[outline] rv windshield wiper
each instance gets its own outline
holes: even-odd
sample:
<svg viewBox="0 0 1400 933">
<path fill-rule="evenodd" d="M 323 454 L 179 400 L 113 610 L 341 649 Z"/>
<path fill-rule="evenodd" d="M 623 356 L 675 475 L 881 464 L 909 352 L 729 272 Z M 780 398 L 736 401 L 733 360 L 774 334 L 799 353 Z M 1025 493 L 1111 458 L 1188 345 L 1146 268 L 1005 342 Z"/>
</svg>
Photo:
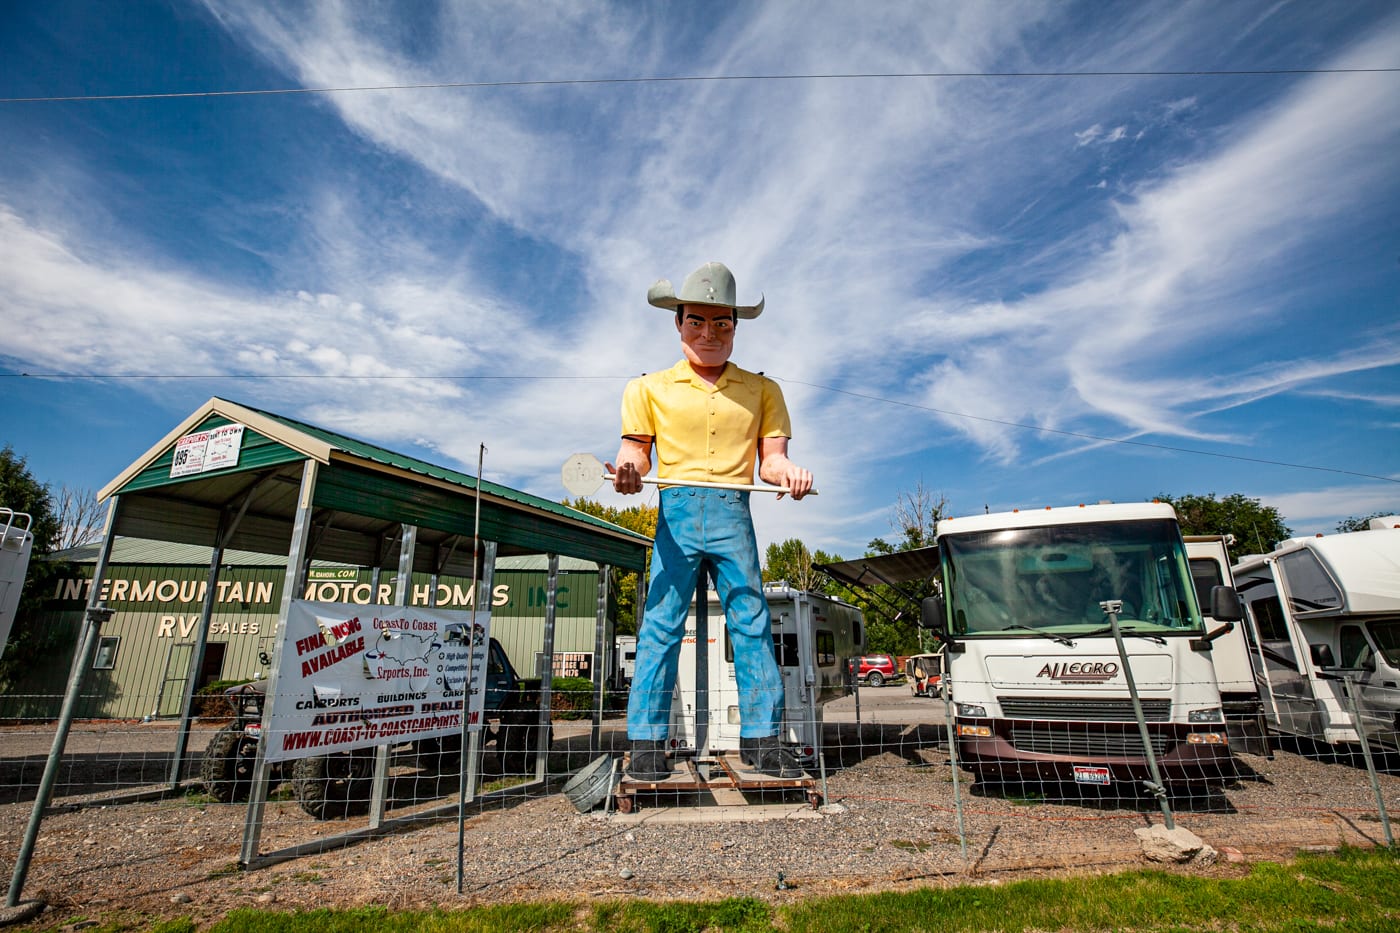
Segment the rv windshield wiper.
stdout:
<svg viewBox="0 0 1400 933">
<path fill-rule="evenodd" d="M 1152 641 L 1158 644 L 1164 645 L 1167 643 L 1165 639 L 1158 635 L 1120 626 L 1120 631 L 1123 636 L 1134 636 Z M 1100 629 L 1085 633 L 1083 637 L 1093 637 L 1112 633 L 1112 626 L 1106 626 Z"/>
<path fill-rule="evenodd" d="M 1061 644 L 1071 648 L 1075 647 L 1075 643 L 1067 637 L 1051 632 L 1031 626 L 1023 624 L 1013 624 L 1006 627 L 1008 629 L 1013 629 L 1029 631 L 1041 636 L 1051 639 Z"/>
</svg>

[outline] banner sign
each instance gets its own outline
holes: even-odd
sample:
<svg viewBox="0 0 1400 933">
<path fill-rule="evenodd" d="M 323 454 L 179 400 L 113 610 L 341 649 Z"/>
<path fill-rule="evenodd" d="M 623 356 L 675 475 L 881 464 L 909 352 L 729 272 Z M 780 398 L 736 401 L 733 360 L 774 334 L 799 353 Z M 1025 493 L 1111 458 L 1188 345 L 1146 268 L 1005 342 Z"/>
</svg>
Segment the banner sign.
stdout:
<svg viewBox="0 0 1400 933">
<path fill-rule="evenodd" d="M 242 424 L 231 424 L 205 431 L 195 432 L 181 437 L 176 444 L 171 464 L 170 477 L 192 475 L 237 466 L 244 429 Z"/>
<path fill-rule="evenodd" d="M 470 675 L 469 731 L 478 731 L 482 726 L 489 645 L 489 613 L 477 610 L 475 627 L 470 612 L 296 601 L 290 606 L 271 711 L 266 759 L 279 761 L 458 733 L 462 727 L 463 693 Z"/>
</svg>

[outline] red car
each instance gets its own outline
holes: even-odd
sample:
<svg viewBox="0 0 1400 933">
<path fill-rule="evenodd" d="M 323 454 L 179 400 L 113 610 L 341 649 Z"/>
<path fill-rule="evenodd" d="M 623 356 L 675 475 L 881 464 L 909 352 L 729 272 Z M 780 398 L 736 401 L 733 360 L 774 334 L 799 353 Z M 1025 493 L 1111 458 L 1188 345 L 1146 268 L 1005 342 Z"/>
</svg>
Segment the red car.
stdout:
<svg viewBox="0 0 1400 933">
<path fill-rule="evenodd" d="M 858 679 L 872 687 L 878 687 L 883 686 L 885 682 L 894 678 L 897 672 L 896 662 L 894 656 L 887 654 L 872 654 L 863 656 L 859 659 L 857 674 Z"/>
</svg>

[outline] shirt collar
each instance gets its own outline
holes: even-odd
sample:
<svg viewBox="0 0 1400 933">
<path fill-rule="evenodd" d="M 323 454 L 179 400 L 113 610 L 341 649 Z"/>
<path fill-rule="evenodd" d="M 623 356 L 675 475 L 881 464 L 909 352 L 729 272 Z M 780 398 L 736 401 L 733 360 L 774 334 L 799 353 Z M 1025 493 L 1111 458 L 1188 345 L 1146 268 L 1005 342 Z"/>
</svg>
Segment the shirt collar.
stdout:
<svg viewBox="0 0 1400 933">
<path fill-rule="evenodd" d="M 670 370 L 672 381 L 679 383 L 696 383 L 702 385 L 709 385 L 698 378 L 691 368 L 688 360 L 682 359 Z M 714 383 L 715 387 L 721 387 L 729 382 L 740 383 L 745 382 L 745 372 L 730 360 L 718 380 Z"/>
</svg>

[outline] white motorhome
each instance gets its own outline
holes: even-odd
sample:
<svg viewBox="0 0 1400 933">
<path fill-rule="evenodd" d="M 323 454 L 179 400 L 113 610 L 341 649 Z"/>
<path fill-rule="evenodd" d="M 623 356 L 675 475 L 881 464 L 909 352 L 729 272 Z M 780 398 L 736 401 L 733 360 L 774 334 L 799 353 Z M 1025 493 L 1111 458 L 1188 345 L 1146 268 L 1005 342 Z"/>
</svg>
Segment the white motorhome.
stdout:
<svg viewBox="0 0 1400 933">
<path fill-rule="evenodd" d="M 1227 548 L 1235 541 L 1231 535 L 1189 535 L 1184 538 L 1198 604 L 1203 613 L 1208 632 L 1216 635 L 1210 644 L 1224 716 L 1236 750 L 1247 745 L 1251 751 L 1268 754 L 1267 727 L 1246 631 L 1248 627 L 1242 622 L 1223 622 L 1210 617 L 1210 595 L 1215 586 L 1235 586 Z"/>
<path fill-rule="evenodd" d="M 815 763 L 820 747 L 824 705 L 852 692 L 848 661 L 865 653 L 865 630 L 862 610 L 837 599 L 776 583 L 763 586 L 772 618 L 772 635 L 785 690 L 785 711 L 781 738 L 804 765 Z M 682 646 L 669 743 L 673 752 L 705 758 L 739 747 L 740 730 L 739 701 L 732 650 L 716 593 L 709 591 L 703 637 L 708 649 L 697 658 L 696 646 L 701 637 L 696 606 L 693 601 Z"/>
<path fill-rule="evenodd" d="M 1269 554 L 1245 557 L 1233 569 L 1234 579 L 1247 610 L 1254 661 L 1269 724 L 1276 731 L 1342 745 L 1359 742 L 1346 681 L 1350 678 L 1357 688 L 1354 699 L 1369 738 L 1400 750 L 1400 553 L 1400 516 L 1372 520 L 1368 530 L 1285 541 Z"/>
<path fill-rule="evenodd" d="M 1175 513 L 1169 504 L 1091 505 L 945 519 L 937 527 L 944 595 L 924 602 L 944 638 L 960 763 L 978 775 L 1059 780 L 1101 785 L 1149 779 L 1151 773 L 1132 701 L 1129 682 L 1135 682 L 1160 776 L 1167 782 L 1219 781 L 1235 775 L 1209 645 Z M 1216 618 L 1239 616 L 1232 590 L 1222 587 L 1214 592 Z M 1125 670 L 1106 611 L 1116 604 L 1129 670 Z"/>
</svg>

